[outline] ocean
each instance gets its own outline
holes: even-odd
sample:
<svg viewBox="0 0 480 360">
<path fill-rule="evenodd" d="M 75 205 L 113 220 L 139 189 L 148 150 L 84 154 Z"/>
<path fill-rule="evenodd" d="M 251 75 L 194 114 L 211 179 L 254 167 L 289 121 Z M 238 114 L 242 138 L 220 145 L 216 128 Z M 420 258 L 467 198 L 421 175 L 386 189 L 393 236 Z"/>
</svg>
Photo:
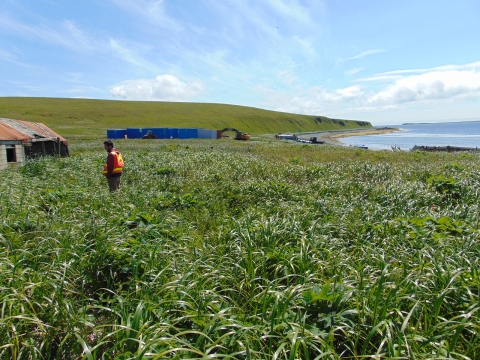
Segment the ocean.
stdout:
<svg viewBox="0 0 480 360">
<path fill-rule="evenodd" d="M 480 121 L 469 121 L 467 122 L 429 123 L 409 124 L 380 126 L 376 128 L 392 127 L 400 129 L 401 131 L 377 135 L 348 137 L 339 139 L 343 144 L 355 146 L 365 146 L 371 149 L 389 149 L 396 147 L 405 150 L 409 150 L 416 145 L 421 146 L 456 146 L 463 147 L 480 148 Z"/>
</svg>

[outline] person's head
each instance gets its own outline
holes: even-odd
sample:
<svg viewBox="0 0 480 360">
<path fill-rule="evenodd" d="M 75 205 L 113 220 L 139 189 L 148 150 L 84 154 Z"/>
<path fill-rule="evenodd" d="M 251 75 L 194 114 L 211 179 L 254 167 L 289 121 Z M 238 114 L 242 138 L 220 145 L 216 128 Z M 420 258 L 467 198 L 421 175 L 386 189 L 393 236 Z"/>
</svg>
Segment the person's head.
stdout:
<svg viewBox="0 0 480 360">
<path fill-rule="evenodd" d="M 111 140 L 107 140 L 105 141 L 104 142 L 104 147 L 107 152 L 110 152 L 111 150 L 114 146 L 113 142 Z"/>
</svg>

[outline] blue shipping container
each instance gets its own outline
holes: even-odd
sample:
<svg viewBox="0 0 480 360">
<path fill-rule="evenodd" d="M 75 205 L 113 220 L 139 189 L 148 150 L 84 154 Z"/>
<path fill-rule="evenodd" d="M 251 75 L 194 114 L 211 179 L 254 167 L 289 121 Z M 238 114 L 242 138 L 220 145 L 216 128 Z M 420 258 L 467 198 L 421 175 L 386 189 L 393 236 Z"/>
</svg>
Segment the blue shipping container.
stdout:
<svg viewBox="0 0 480 360">
<path fill-rule="evenodd" d="M 127 128 L 127 137 L 130 139 L 138 139 L 143 138 L 142 131 L 142 129 L 136 128 Z"/>
<path fill-rule="evenodd" d="M 167 138 L 172 139 L 178 139 L 179 137 L 179 129 L 177 128 L 168 128 L 167 131 Z"/>
<path fill-rule="evenodd" d="M 188 137 L 189 138 L 198 138 L 198 130 L 197 128 L 193 128 L 191 129 L 187 129 Z"/>
<path fill-rule="evenodd" d="M 124 139 L 126 134 L 126 129 L 110 129 L 108 130 L 107 131 L 107 138 L 110 139 Z"/>
<path fill-rule="evenodd" d="M 178 129 L 179 133 L 178 134 L 178 138 L 181 139 L 185 139 L 198 138 L 198 129 L 194 128 L 187 128 L 183 129 Z"/>
<path fill-rule="evenodd" d="M 127 130 L 125 129 L 118 129 L 116 133 L 118 139 L 125 139 L 127 136 Z"/>
<path fill-rule="evenodd" d="M 166 130 L 168 129 L 164 128 L 153 128 L 152 130 L 154 135 L 156 135 L 158 139 L 163 139 L 167 138 Z"/>
</svg>

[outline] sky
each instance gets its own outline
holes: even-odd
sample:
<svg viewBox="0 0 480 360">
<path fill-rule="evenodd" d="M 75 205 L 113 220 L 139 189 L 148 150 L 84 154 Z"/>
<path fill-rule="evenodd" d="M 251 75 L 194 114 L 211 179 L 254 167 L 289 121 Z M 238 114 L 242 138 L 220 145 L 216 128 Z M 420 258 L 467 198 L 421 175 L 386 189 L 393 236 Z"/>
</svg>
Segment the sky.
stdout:
<svg viewBox="0 0 480 360">
<path fill-rule="evenodd" d="M 61 97 L 124 100 L 195 102 L 232 104 L 285 112 L 366 121 L 376 125 L 480 119 L 480 0 L 80 0 L 0 0 L 0 96 Z"/>
</svg>

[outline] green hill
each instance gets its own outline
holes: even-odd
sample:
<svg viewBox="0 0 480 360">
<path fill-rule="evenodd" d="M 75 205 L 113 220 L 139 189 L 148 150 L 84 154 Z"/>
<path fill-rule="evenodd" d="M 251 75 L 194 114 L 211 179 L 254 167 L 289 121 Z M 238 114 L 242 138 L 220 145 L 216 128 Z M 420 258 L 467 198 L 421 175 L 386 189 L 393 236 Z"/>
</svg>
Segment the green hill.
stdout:
<svg viewBox="0 0 480 360">
<path fill-rule="evenodd" d="M 0 100 L 0 117 L 37 122 L 42 122 L 65 137 L 94 137 L 105 136 L 106 129 L 158 127 L 201 128 L 212 129 L 235 128 L 253 135 L 283 132 L 305 132 L 373 127 L 369 122 L 333 119 L 322 116 L 301 115 L 264 110 L 256 108 L 223 104 L 165 102 L 123 101 L 57 98 L 4 97 Z"/>
</svg>

